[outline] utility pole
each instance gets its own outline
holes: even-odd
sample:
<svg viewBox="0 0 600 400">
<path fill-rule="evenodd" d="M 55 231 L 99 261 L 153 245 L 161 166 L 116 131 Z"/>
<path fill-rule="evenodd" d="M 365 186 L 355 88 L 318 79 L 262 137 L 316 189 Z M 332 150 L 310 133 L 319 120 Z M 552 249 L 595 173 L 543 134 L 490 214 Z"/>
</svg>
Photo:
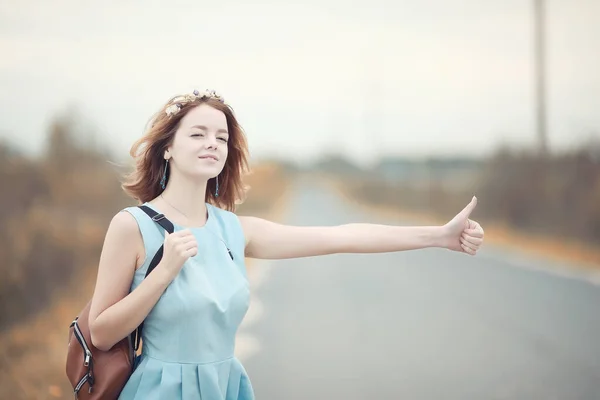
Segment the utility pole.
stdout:
<svg viewBox="0 0 600 400">
<path fill-rule="evenodd" d="M 534 41 L 535 63 L 534 69 L 535 83 L 535 91 L 536 127 L 538 142 L 538 150 L 541 156 L 546 156 L 548 152 L 547 123 L 546 100 L 546 93 L 545 46 L 545 15 L 544 0 L 534 0 Z"/>
</svg>

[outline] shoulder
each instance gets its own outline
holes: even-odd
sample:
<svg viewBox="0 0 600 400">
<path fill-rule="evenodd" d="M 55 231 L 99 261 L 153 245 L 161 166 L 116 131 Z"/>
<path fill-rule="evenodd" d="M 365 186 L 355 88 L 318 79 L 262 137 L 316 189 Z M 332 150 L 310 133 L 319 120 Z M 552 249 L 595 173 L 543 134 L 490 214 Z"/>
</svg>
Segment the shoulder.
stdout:
<svg viewBox="0 0 600 400">
<path fill-rule="evenodd" d="M 245 241 L 246 246 L 251 241 L 255 231 L 260 229 L 261 224 L 267 223 L 269 222 L 264 219 L 252 216 L 239 216 L 238 219 L 242 229 L 244 233 Z"/>
<path fill-rule="evenodd" d="M 106 235 L 107 239 L 115 243 L 120 243 L 121 247 L 131 247 L 131 245 L 136 245 L 135 248 L 139 247 L 138 244 L 142 244 L 143 242 L 141 231 L 138 222 L 135 217 L 128 209 L 123 209 L 113 216 L 109 224 Z"/>
<path fill-rule="evenodd" d="M 145 254 L 144 241 L 136 219 L 133 214 L 124 209 L 115 214 L 110 221 L 105 237 L 103 249 L 103 254 L 102 259 L 106 258 L 110 260 L 125 259 L 140 259 Z"/>
<path fill-rule="evenodd" d="M 111 220 L 108 229 L 108 234 L 117 239 L 123 246 L 132 247 L 139 250 L 144 248 L 144 238 L 137 211 L 142 211 L 135 207 L 127 207 L 114 215 Z"/>
<path fill-rule="evenodd" d="M 123 245 L 142 244 L 143 242 L 142 227 L 140 217 L 137 212 L 137 207 L 129 207 L 121 210 L 112 217 L 107 232 L 107 236 L 117 240 L 122 241 Z"/>
<path fill-rule="evenodd" d="M 130 235 L 138 232 L 138 224 L 136 219 L 131 211 L 132 211 L 129 207 L 120 211 L 112 217 L 111 222 L 110 220 L 109 230 L 123 234 Z"/>
</svg>

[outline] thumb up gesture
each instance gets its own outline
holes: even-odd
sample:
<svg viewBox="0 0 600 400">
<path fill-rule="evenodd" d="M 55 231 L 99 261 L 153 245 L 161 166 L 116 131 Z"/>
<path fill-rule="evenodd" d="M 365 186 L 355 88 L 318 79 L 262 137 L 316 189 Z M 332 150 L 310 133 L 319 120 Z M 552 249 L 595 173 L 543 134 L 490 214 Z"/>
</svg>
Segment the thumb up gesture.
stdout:
<svg viewBox="0 0 600 400">
<path fill-rule="evenodd" d="M 470 203 L 451 220 L 443 226 L 443 247 L 453 251 L 463 252 L 471 255 L 475 255 L 482 243 L 484 238 L 484 231 L 480 224 L 470 219 L 470 215 L 477 205 L 477 198 L 473 197 Z"/>
</svg>

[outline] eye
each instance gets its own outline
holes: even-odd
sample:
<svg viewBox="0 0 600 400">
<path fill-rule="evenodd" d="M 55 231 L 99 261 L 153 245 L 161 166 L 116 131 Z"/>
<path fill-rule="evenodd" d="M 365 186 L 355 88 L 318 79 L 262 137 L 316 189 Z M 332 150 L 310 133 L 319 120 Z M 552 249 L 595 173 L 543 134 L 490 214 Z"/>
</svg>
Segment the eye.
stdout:
<svg viewBox="0 0 600 400">
<path fill-rule="evenodd" d="M 219 137 L 221 138 L 217 138 L 225 143 L 229 142 L 228 141 L 228 139 L 223 137 Z"/>
<path fill-rule="evenodd" d="M 202 133 L 194 133 L 190 135 L 192 136 L 190 137 L 200 137 L 205 135 Z"/>
</svg>

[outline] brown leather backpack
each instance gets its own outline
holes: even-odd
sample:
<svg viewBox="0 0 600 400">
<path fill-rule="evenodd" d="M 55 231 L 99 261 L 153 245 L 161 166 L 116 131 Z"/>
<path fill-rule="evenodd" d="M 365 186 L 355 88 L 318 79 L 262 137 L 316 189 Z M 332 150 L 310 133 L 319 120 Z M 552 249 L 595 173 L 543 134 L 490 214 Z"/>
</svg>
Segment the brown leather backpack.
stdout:
<svg viewBox="0 0 600 400">
<path fill-rule="evenodd" d="M 137 359 L 136 355 L 139 348 L 143 325 L 143 321 L 136 330 L 120 341 L 107 351 L 100 350 L 93 346 L 91 339 L 88 320 L 91 303 L 91 299 L 70 325 L 66 365 L 66 373 L 74 391 L 75 399 L 100 400 L 116 400 L 135 368 Z M 173 233 L 174 229 L 173 225 L 163 214 L 159 214 L 147 206 L 138 206 L 169 233 Z M 161 246 L 152 260 L 147 270 L 145 277 L 154 269 L 161 259 L 163 254 L 163 247 Z M 82 389 L 87 386 L 86 390 Z"/>
</svg>

